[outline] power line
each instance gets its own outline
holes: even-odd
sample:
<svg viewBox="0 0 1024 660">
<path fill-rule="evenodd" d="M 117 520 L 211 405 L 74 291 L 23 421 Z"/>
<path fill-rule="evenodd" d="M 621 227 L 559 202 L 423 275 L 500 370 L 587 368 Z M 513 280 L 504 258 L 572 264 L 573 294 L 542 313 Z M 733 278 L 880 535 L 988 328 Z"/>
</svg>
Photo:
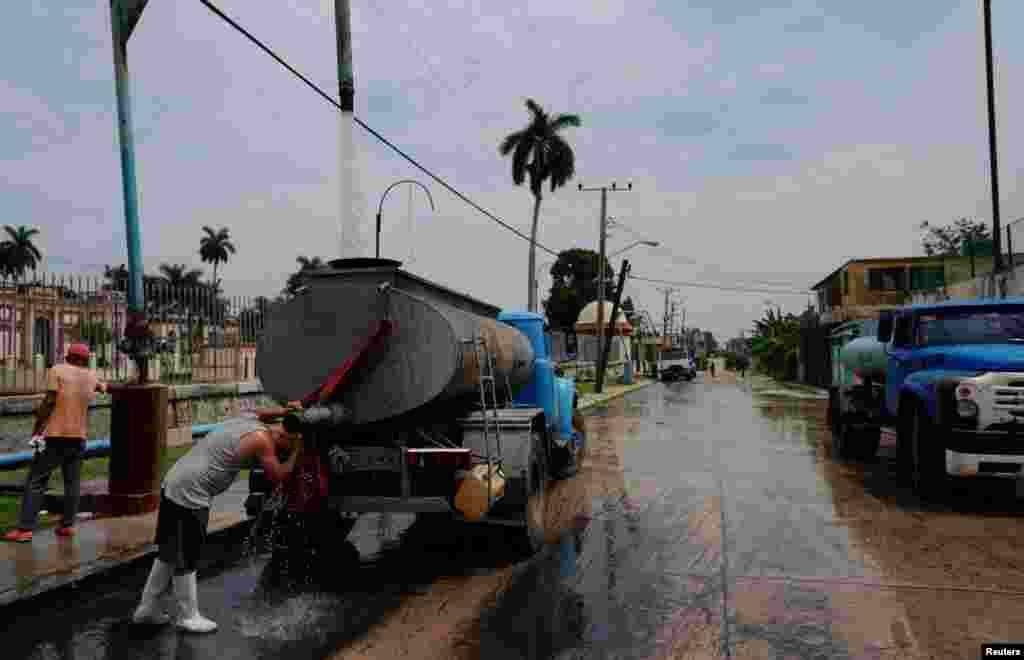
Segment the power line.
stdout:
<svg viewBox="0 0 1024 660">
<path fill-rule="evenodd" d="M 761 293 L 785 295 L 804 296 L 808 295 L 809 291 L 803 291 L 771 289 L 763 289 L 744 287 L 732 287 L 724 285 L 679 281 L 674 281 L 629 275 L 629 278 L 645 282 L 685 287 L 704 288 L 720 290 L 740 292 Z"/>
<path fill-rule="evenodd" d="M 685 255 L 680 255 L 663 244 L 651 249 L 655 253 L 660 252 L 664 252 L 668 254 L 670 259 L 690 265 L 705 265 L 693 258 Z M 747 279 L 737 276 L 738 281 L 773 286 L 790 286 L 795 284 L 792 282 L 784 282 L 764 280 Z M 615 227 L 623 229 L 637 238 L 647 238 L 647 236 L 625 225 L 616 218 L 614 221 L 609 223 Z"/>
<path fill-rule="evenodd" d="M 353 114 L 352 120 L 427 175 L 450 192 L 492 220 L 528 242 L 532 242 L 537 248 L 557 257 L 558 253 L 535 241 L 531 241 L 530 237 L 508 224 L 467 197 L 418 162 Z M 220 18 L 251 41 L 337 109 L 342 111 L 341 104 L 289 64 L 272 50 L 208 0 L 199 0 L 203 5 Z"/>
<path fill-rule="evenodd" d="M 454 195 L 487 217 L 518 236 L 553 256 L 558 257 L 559 253 L 535 241 L 514 227 L 508 224 L 470 199 L 422 165 L 382 135 L 353 114 L 352 119 L 356 123 Z M 338 110 L 342 110 L 340 103 L 292 66 L 247 30 L 227 15 L 209 0 L 199 0 L 208 9 L 252 42 Z M 741 292 L 772 293 L 787 295 L 807 295 L 807 291 L 800 292 L 725 286 L 702 283 L 668 281 L 629 275 L 634 280 L 673 285 Z"/>
</svg>

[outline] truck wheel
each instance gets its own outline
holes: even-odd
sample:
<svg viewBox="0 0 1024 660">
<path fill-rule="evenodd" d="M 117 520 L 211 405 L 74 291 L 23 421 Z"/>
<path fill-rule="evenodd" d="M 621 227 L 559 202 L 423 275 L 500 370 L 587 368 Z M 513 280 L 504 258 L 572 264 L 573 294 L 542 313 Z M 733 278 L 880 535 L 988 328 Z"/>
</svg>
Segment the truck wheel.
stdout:
<svg viewBox="0 0 1024 660">
<path fill-rule="evenodd" d="M 834 388 L 829 388 L 829 401 L 827 411 L 827 423 L 834 436 L 838 431 L 839 412 L 838 401 L 838 391 Z"/>
<path fill-rule="evenodd" d="M 933 426 L 923 405 L 918 404 L 911 418 L 910 441 L 911 459 L 911 483 L 915 493 L 921 496 L 935 495 L 943 484 L 946 475 L 944 461 L 945 455 L 941 444 L 937 444 Z"/>
<path fill-rule="evenodd" d="M 837 414 L 838 418 L 834 425 L 833 434 L 833 450 L 834 456 L 844 461 L 854 458 L 857 433 L 853 431 L 849 422 L 843 418 L 843 416 Z"/>
</svg>

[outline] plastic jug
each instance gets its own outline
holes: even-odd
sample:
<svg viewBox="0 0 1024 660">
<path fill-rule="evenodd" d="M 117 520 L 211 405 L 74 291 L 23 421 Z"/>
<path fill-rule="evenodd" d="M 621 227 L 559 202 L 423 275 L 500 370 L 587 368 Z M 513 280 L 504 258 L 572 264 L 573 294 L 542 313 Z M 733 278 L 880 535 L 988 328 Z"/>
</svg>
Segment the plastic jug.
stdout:
<svg viewBox="0 0 1024 660">
<path fill-rule="evenodd" d="M 503 496 L 505 490 L 506 480 L 497 464 L 492 465 L 489 474 L 487 464 L 481 464 L 475 466 L 467 472 L 459 485 L 455 499 L 455 507 L 468 520 L 475 521 L 480 519 L 488 512 L 488 484 L 490 481 L 492 492 L 492 500 L 496 500 Z"/>
</svg>

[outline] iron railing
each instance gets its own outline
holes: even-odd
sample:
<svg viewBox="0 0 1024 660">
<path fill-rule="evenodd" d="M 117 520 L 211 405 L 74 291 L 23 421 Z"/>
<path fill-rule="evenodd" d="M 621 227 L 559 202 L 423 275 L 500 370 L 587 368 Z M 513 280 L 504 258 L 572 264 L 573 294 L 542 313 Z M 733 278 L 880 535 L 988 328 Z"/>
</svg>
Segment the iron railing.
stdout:
<svg viewBox="0 0 1024 660">
<path fill-rule="evenodd" d="M 0 395 L 40 393 L 46 389 L 46 368 L 61 362 L 69 344 L 78 340 L 91 345 L 93 364 L 102 380 L 121 383 L 135 377 L 135 367 L 119 347 L 124 331 L 127 309 L 125 292 L 104 277 L 90 276 L 33 274 L 17 281 L 0 280 Z M 148 316 L 154 334 L 166 339 L 171 350 L 154 358 L 150 366 L 151 379 L 167 384 L 246 382 L 256 380 L 256 344 L 270 300 L 263 297 L 222 296 L 209 285 L 193 282 L 177 283 L 149 277 L 144 284 Z"/>
</svg>

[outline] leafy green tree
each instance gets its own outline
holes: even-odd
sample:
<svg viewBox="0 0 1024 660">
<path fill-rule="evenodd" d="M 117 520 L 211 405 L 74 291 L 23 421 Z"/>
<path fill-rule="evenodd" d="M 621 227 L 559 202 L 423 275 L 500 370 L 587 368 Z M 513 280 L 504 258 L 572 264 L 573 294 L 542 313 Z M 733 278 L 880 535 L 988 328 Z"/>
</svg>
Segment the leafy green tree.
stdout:
<svg viewBox="0 0 1024 660">
<path fill-rule="evenodd" d="M 772 376 L 790 378 L 794 377 L 799 360 L 800 324 L 799 318 L 792 314 L 783 315 L 780 309 L 769 309 L 762 319 L 755 321 L 754 336 L 750 338 L 751 352 Z"/>
<path fill-rule="evenodd" d="M 961 218 L 952 224 L 944 226 L 934 225 L 925 220 L 917 228 L 926 233 L 921 241 L 927 256 L 961 256 L 964 243 L 991 240 L 991 229 L 985 222 Z"/>
<path fill-rule="evenodd" d="M 205 235 L 201 237 L 199 253 L 203 262 L 213 264 L 212 285 L 219 287 L 219 281 L 217 274 L 219 264 L 229 262 L 230 256 L 236 254 L 236 248 L 230 239 L 230 232 L 225 226 L 216 231 L 208 226 L 203 226 L 203 231 Z"/>
<path fill-rule="evenodd" d="M 528 126 L 505 137 L 498 150 L 503 157 L 512 154 L 512 174 L 514 185 L 521 186 L 528 176 L 530 191 L 534 198 L 533 218 L 531 227 L 528 270 L 528 311 L 538 311 L 535 289 L 536 265 L 536 243 L 543 184 L 549 181 L 551 193 L 571 180 L 575 172 L 574 153 L 570 145 L 558 132 L 569 127 L 578 127 L 582 124 L 579 116 L 572 114 L 561 114 L 552 119 L 533 99 L 527 99 L 526 106 L 531 115 L 531 120 Z"/>
<path fill-rule="evenodd" d="M 0 245 L 0 254 L 3 260 L 0 269 L 5 276 L 21 279 L 27 270 L 35 270 L 43 258 L 41 252 L 35 244 L 34 239 L 39 234 L 40 230 L 23 226 L 15 226 L 5 225 L 4 230 L 6 238 Z"/>
<path fill-rule="evenodd" d="M 560 252 L 550 271 L 553 282 L 548 297 L 543 304 L 547 318 L 551 326 L 571 333 L 583 307 L 597 299 L 600 255 L 594 251 L 576 248 Z M 613 292 L 616 283 L 614 270 L 606 257 L 605 262 L 605 291 Z"/>
</svg>

